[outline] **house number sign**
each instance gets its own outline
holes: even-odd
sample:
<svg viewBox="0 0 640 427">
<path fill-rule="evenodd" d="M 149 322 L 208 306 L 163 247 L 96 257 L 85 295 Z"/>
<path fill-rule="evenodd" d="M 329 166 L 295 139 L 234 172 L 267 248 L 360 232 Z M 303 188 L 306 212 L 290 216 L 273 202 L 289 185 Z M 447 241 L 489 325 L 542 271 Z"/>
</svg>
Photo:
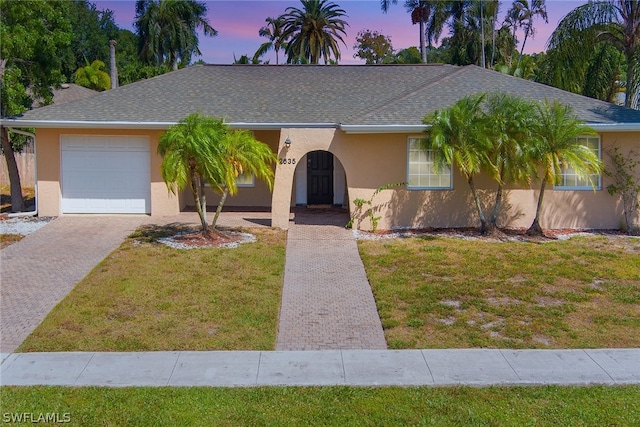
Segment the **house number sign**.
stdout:
<svg viewBox="0 0 640 427">
<path fill-rule="evenodd" d="M 279 163 L 283 165 L 286 164 L 292 164 L 292 165 L 296 164 L 296 159 L 294 158 L 279 158 Z"/>
</svg>

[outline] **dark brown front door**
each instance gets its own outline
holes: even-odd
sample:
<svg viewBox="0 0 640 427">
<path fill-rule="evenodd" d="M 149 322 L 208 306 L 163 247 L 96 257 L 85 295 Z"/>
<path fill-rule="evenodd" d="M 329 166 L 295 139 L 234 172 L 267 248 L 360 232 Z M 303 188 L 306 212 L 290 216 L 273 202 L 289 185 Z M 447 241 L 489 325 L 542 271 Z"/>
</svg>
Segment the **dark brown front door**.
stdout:
<svg viewBox="0 0 640 427">
<path fill-rule="evenodd" d="M 324 204 L 333 204 L 333 156 L 330 152 L 324 151 L 315 151 L 307 154 L 307 205 Z"/>
</svg>

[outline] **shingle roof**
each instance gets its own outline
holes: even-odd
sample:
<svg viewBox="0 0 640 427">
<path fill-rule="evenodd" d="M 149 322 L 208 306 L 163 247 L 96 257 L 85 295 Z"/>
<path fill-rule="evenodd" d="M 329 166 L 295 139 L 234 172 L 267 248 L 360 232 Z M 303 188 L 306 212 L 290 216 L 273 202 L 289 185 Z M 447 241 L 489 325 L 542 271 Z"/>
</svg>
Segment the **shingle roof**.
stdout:
<svg viewBox="0 0 640 427">
<path fill-rule="evenodd" d="M 228 123 L 327 123 L 351 125 L 420 125 L 424 116 L 435 109 L 446 108 L 462 97 L 474 93 L 503 91 L 536 100 L 557 100 L 570 105 L 581 119 L 591 123 L 640 123 L 640 112 L 578 95 L 540 84 L 473 66 L 429 65 L 333 66 L 305 66 L 203 65 L 194 66 L 131 84 L 84 99 L 62 105 L 53 105 L 26 112 L 22 119 L 44 121 L 164 122 L 175 122 L 194 112 L 225 118 Z"/>
</svg>

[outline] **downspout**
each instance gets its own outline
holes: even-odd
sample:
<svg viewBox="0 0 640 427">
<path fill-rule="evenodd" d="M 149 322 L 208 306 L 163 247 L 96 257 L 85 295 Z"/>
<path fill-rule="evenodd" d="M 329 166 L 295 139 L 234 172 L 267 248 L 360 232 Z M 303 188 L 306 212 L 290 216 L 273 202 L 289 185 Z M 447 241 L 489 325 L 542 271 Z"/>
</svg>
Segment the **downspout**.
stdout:
<svg viewBox="0 0 640 427">
<path fill-rule="evenodd" d="M 34 194 L 34 202 L 35 202 L 33 211 L 25 212 L 9 213 L 8 217 L 12 218 L 15 217 L 36 216 L 38 213 L 37 205 L 38 197 L 37 170 L 37 160 L 36 139 L 35 134 L 17 129 L 9 127 L 7 129 L 12 132 L 23 135 L 33 138 L 34 148 Z"/>
</svg>

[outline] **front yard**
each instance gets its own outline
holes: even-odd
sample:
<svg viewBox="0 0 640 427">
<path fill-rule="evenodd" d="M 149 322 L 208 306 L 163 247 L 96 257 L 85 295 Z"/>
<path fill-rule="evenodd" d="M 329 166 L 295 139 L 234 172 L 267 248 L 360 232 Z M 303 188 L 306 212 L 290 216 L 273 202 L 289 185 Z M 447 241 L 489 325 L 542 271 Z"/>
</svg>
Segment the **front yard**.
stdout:
<svg viewBox="0 0 640 427">
<path fill-rule="evenodd" d="M 593 236 L 544 243 L 479 241 L 425 236 L 392 240 L 360 241 L 359 248 L 374 292 L 390 348 L 438 348 L 481 347 L 521 348 L 640 347 L 640 238 Z M 3 416 L 30 417 L 54 413 L 73 424 L 92 425 L 470 425 L 637 425 L 640 419 L 639 386 L 533 387 L 332 387 L 184 388 L 0 387 Z M 51 313 L 17 351 L 131 351 L 154 350 L 274 350 L 285 258 L 285 232 L 255 228 L 257 242 L 230 249 L 177 250 L 154 242 L 157 237 L 175 232 L 170 228 L 142 228 L 100 263 Z"/>
<path fill-rule="evenodd" d="M 640 347 L 640 239 L 622 236 L 587 236 L 541 243 L 516 241 L 498 242 L 425 235 L 421 237 L 388 240 L 360 241 L 359 248 L 377 303 L 389 348 L 599 348 Z"/>
<path fill-rule="evenodd" d="M 167 350 L 274 350 L 284 267 L 285 232 L 268 229 L 251 230 L 257 237 L 257 243 L 244 244 L 236 248 L 217 248 L 184 250 L 174 249 L 156 242 L 155 238 L 176 233 L 175 227 L 142 229 L 135 233 L 85 277 L 22 344 L 17 351 L 144 351 Z"/>
</svg>

